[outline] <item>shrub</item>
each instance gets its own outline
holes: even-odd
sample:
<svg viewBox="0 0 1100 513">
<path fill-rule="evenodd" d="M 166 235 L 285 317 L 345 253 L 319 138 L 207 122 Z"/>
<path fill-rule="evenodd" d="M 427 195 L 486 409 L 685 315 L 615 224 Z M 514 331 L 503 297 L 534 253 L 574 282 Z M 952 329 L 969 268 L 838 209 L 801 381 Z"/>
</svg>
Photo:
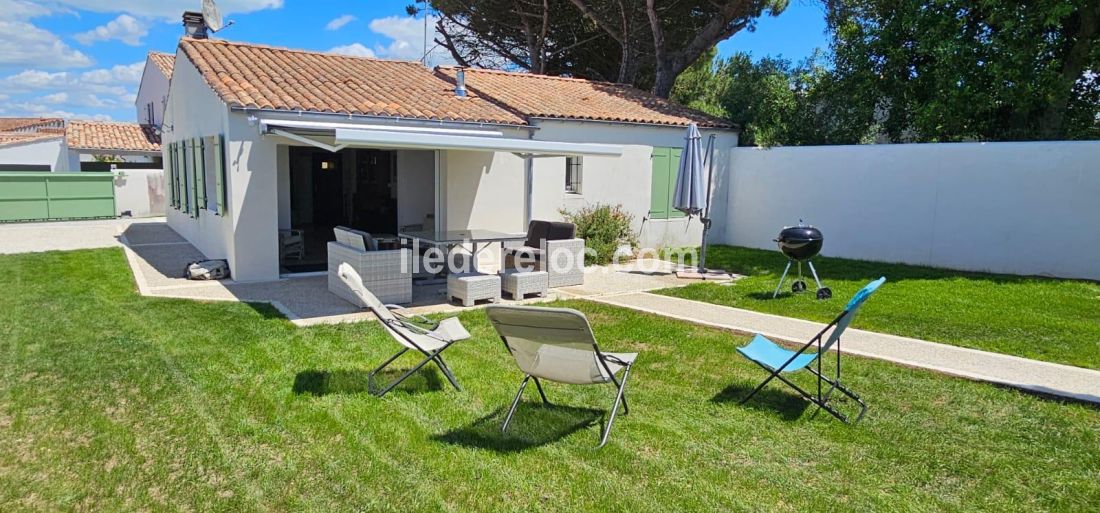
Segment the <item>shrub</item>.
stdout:
<svg viewBox="0 0 1100 513">
<path fill-rule="evenodd" d="M 611 262 L 619 245 L 629 245 L 632 250 L 637 248 L 638 240 L 632 228 L 633 215 L 627 212 L 619 205 L 596 204 L 573 212 L 562 210 L 561 213 L 565 219 L 576 226 L 576 236 L 585 240 L 587 250 L 585 260 L 587 265 L 603 265 Z"/>
</svg>

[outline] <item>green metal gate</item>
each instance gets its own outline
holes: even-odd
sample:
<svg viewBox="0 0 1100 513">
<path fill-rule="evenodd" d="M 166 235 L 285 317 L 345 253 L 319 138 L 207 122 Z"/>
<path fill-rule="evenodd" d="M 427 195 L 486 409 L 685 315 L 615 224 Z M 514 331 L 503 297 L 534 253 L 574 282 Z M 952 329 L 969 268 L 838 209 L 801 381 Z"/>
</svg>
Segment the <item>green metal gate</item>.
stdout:
<svg viewBox="0 0 1100 513">
<path fill-rule="evenodd" d="M 110 173 L 85 172 L 81 173 L 8 172 L 0 172 L 0 222 L 44 220 L 63 220 L 115 217 L 114 176 Z"/>
</svg>

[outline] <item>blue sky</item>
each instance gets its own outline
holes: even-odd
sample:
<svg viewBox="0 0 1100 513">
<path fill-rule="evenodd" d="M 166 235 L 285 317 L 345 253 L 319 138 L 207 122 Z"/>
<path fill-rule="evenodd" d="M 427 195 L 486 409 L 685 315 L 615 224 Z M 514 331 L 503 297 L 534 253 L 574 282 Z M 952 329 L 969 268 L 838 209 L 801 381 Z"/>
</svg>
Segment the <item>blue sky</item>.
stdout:
<svg viewBox="0 0 1100 513">
<path fill-rule="evenodd" d="M 0 0 L 0 94 L 0 116 L 51 116 L 132 121 L 136 115 L 133 102 L 148 50 L 173 53 L 182 31 L 180 16 L 184 10 L 198 10 L 202 0 Z M 423 23 L 404 15 L 409 0 L 219 0 L 225 18 L 237 22 L 216 37 L 273 45 L 399 59 L 419 59 L 423 51 Z M 757 57 L 779 54 L 796 61 L 827 44 L 822 8 L 806 0 L 795 0 L 781 16 L 761 19 L 755 32 L 742 32 L 718 46 L 723 54 L 744 50 Z M 442 52 L 437 50 L 434 60 L 446 59 Z"/>
</svg>

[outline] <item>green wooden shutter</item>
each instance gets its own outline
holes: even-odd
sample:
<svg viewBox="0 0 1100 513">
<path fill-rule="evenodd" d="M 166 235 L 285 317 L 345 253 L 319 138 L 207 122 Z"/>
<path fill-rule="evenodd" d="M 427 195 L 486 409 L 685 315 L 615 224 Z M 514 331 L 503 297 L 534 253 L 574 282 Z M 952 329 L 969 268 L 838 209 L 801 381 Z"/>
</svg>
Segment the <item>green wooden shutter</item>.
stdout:
<svg viewBox="0 0 1100 513">
<path fill-rule="evenodd" d="M 675 186 L 677 177 L 679 170 L 682 151 L 682 148 L 675 148 L 671 150 L 669 162 L 669 180 L 667 200 L 668 204 L 667 210 L 669 218 L 681 218 L 687 215 L 673 207 L 675 191 Z"/>
<path fill-rule="evenodd" d="M 182 151 L 179 142 L 175 142 L 174 147 L 173 164 L 174 168 L 173 185 L 175 197 L 175 208 L 178 210 L 182 209 L 183 203 L 183 191 L 181 186 L 182 176 L 181 177 L 182 169 Z"/>
<path fill-rule="evenodd" d="M 190 169 L 193 164 L 193 156 L 190 151 L 190 146 L 189 141 L 185 140 L 180 142 L 181 146 L 181 188 L 183 200 L 183 213 L 192 214 L 192 203 L 193 199 L 192 184 L 193 180 Z"/>
<path fill-rule="evenodd" d="M 172 185 L 173 167 L 173 145 L 170 143 L 165 146 L 166 155 L 163 162 L 165 181 L 165 192 L 168 206 L 174 206 L 175 196 Z"/>
<path fill-rule="evenodd" d="M 196 182 L 197 213 L 207 209 L 208 205 L 207 199 L 207 194 L 205 184 L 206 157 L 205 150 L 205 138 L 196 138 L 195 143 L 196 164 L 195 169 L 196 177 L 195 184 Z"/>
<path fill-rule="evenodd" d="M 189 185 L 190 195 L 189 204 L 191 216 L 196 219 L 199 215 L 200 206 L 199 201 L 198 172 L 199 166 L 198 139 L 190 139 L 188 143 L 190 162 L 188 169 L 190 181 Z"/>
<path fill-rule="evenodd" d="M 224 152 L 224 135 L 219 135 L 214 138 L 214 159 L 215 171 L 216 191 L 217 211 L 218 215 L 225 215 L 227 206 Z"/>
<path fill-rule="evenodd" d="M 668 210 L 669 186 L 669 164 L 671 153 L 670 148 L 660 148 L 654 147 L 652 157 L 651 202 L 649 217 L 653 219 L 667 219 L 669 214 Z"/>
</svg>

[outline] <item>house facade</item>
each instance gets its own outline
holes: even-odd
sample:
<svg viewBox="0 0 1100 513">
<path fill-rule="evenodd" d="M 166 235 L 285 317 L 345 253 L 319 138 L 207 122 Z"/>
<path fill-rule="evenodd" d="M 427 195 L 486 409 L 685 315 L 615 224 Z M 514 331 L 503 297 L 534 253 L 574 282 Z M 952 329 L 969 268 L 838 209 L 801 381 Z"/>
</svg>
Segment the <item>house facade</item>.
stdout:
<svg viewBox="0 0 1100 513">
<path fill-rule="evenodd" d="M 136 118 L 139 124 L 145 125 L 158 126 L 164 122 L 164 112 L 168 99 L 169 86 L 174 65 L 174 55 L 158 52 L 150 52 L 147 57 L 141 80 L 135 100 Z"/>
<path fill-rule="evenodd" d="M 560 219 L 563 212 L 598 204 L 620 205 L 634 216 L 634 228 L 645 246 L 698 245 L 702 223 L 679 215 L 670 206 L 679 153 L 688 123 L 698 123 L 705 137 L 715 136 L 715 178 L 725 176 L 729 149 L 737 146 L 737 132 L 723 121 L 678 106 L 629 87 L 589 81 L 480 70 L 428 69 L 417 63 L 348 57 L 221 41 L 184 38 L 177 51 L 163 123 L 163 152 L 169 191 L 168 223 L 208 257 L 228 259 L 234 280 L 272 280 L 289 273 L 310 271 L 324 265 L 323 247 L 338 224 L 377 234 L 395 234 L 407 229 L 525 231 L 528 219 Z M 291 231 L 305 235 L 308 257 L 290 260 L 281 254 L 281 236 Z"/>
</svg>

